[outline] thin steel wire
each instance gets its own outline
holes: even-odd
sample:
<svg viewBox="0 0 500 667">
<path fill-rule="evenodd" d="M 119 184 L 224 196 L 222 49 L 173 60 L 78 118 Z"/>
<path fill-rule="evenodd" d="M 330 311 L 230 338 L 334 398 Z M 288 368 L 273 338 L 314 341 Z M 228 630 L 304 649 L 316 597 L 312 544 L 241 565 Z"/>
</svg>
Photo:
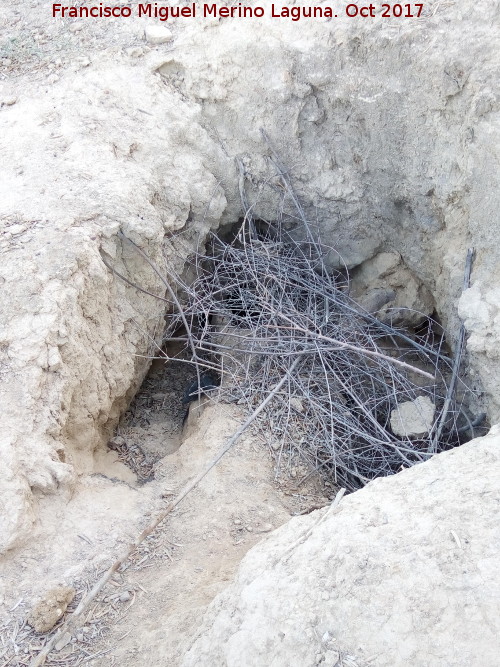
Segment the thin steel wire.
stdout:
<svg viewBox="0 0 500 667">
<path fill-rule="evenodd" d="M 167 279 L 184 304 L 169 315 L 166 339 L 181 335 L 189 342 L 194 364 L 202 361 L 219 372 L 222 378 L 219 399 L 238 402 L 252 410 L 288 372 L 290 379 L 269 404 L 257 423 L 276 457 L 280 471 L 297 457 L 348 490 L 358 489 L 374 477 L 385 476 L 429 458 L 431 449 L 439 452 L 459 444 L 459 427 L 465 417 L 462 405 L 467 388 L 462 383 L 460 400 L 454 394 L 437 444 L 430 441 L 436 421 L 425 435 L 414 438 L 393 433 L 390 416 L 400 404 L 426 395 L 436 408 L 435 421 L 449 394 L 448 380 L 452 363 L 443 353 L 443 337 L 415 339 L 406 331 L 379 321 L 372 315 L 362 310 L 349 296 L 347 271 L 331 271 L 327 261 L 333 249 L 322 244 L 317 230 L 309 224 L 283 172 L 278 170 L 284 193 L 275 222 L 259 226 L 253 215 L 246 215 L 234 240 L 226 240 L 213 233 L 206 249 L 190 256 L 192 283 L 169 271 Z M 302 234 L 286 231 L 291 217 L 303 227 Z M 289 368 L 300 358 L 292 373 Z"/>
</svg>

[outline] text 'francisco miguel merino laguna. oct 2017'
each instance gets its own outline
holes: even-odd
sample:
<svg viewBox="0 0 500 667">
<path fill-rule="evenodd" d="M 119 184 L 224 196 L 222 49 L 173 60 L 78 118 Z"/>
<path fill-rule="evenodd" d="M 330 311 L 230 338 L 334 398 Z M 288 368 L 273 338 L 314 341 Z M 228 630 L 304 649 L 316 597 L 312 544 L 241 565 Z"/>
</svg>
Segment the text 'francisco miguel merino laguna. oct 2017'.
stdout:
<svg viewBox="0 0 500 667">
<path fill-rule="evenodd" d="M 163 21 L 181 18 L 224 18 L 249 19 L 266 17 L 296 21 L 304 19 L 333 19 L 343 16 L 362 19 L 379 17 L 386 18 L 420 18 L 424 8 L 424 3 L 371 3 L 367 4 L 349 3 L 332 6 L 308 6 L 271 4 L 266 6 L 250 5 L 239 3 L 229 6 L 219 5 L 215 3 L 193 3 L 181 6 L 162 5 L 158 3 L 138 3 L 133 5 L 107 5 L 101 2 L 97 4 L 75 5 L 52 4 L 52 16 L 66 18 L 127 18 L 132 16 L 154 18 Z"/>
</svg>

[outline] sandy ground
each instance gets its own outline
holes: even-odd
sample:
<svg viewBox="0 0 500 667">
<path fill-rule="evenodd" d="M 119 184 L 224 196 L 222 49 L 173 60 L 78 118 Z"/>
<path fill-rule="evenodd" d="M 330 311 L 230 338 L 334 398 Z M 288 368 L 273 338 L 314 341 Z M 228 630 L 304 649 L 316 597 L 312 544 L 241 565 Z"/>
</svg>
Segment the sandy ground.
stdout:
<svg viewBox="0 0 500 667">
<path fill-rule="evenodd" d="M 228 584 L 246 551 L 294 515 L 328 504 L 328 498 L 312 480 L 298 490 L 293 480 L 276 482 L 272 457 L 255 434 L 248 433 L 157 530 L 142 544 L 84 614 L 79 629 L 66 637 L 50 656 L 47 664 L 142 665 L 161 656 L 163 665 L 178 665 L 192 642 L 207 605 Z M 26 622 L 35 601 L 47 598 L 61 585 L 73 587 L 77 593 L 69 608 L 70 612 L 128 543 L 206 464 L 241 423 L 241 410 L 233 405 L 192 402 L 188 419 L 183 426 L 182 392 L 172 390 L 189 376 L 189 367 L 180 367 L 169 376 L 164 365 L 156 362 L 118 428 L 114 448 L 96 455 L 96 473 L 82 477 L 72 495 L 62 506 L 48 500 L 39 525 L 29 545 L 10 554 L 2 563 L 3 595 L 0 656 L 10 665 L 27 665 L 51 633 L 37 634 Z"/>
</svg>

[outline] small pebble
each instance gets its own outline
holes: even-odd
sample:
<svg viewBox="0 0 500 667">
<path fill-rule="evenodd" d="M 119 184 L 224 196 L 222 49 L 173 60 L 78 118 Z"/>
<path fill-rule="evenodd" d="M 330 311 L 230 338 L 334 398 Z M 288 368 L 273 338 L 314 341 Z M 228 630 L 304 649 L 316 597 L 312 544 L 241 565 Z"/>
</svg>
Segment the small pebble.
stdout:
<svg viewBox="0 0 500 667">
<path fill-rule="evenodd" d="M 129 591 L 124 591 L 119 597 L 119 601 L 121 602 L 125 602 L 130 600 L 131 599 L 131 595 Z"/>
<path fill-rule="evenodd" d="M 165 26 L 152 25 L 146 27 L 145 31 L 145 35 L 146 41 L 152 44 L 162 44 L 171 41 L 173 38 L 172 32 Z"/>
<path fill-rule="evenodd" d="M 61 651 L 67 644 L 71 642 L 71 634 L 67 631 L 55 645 L 55 647 L 54 647 L 56 651 Z"/>
<path fill-rule="evenodd" d="M 52 629 L 57 622 L 63 615 L 68 605 L 74 597 L 75 593 L 73 588 L 65 586 L 59 586 L 45 592 L 44 596 L 33 606 L 27 618 L 27 622 L 33 627 L 36 632 L 47 632 Z"/>
<path fill-rule="evenodd" d="M 134 58 L 138 58 L 144 55 L 144 50 L 140 47 L 130 47 L 126 49 L 126 53 L 129 57 Z"/>
<path fill-rule="evenodd" d="M 235 519 L 234 521 L 234 525 L 241 525 L 242 521 L 239 519 Z"/>
<path fill-rule="evenodd" d="M 69 31 L 73 33 L 79 32 L 79 31 L 83 29 L 84 25 L 84 23 L 82 22 L 73 22 L 69 27 Z"/>
<path fill-rule="evenodd" d="M 253 530 L 252 526 L 246 526 L 246 530 L 249 532 L 253 532 Z"/>
<path fill-rule="evenodd" d="M 4 106 L 11 106 L 17 103 L 17 97 L 13 96 L 11 96 L 3 99 L 2 98 L 1 105 Z"/>
<path fill-rule="evenodd" d="M 267 523 L 258 528 L 258 532 L 264 533 L 272 531 L 274 528 L 274 527 L 271 523 Z"/>
<path fill-rule="evenodd" d="M 19 224 L 15 224 L 10 226 L 7 230 L 11 235 L 15 235 L 20 233 L 24 231 L 25 229 L 24 225 Z"/>
<path fill-rule="evenodd" d="M 125 440 L 122 436 L 116 435 L 109 441 L 108 446 L 108 447 L 112 449 L 117 447 L 121 447 L 127 444 Z"/>
<path fill-rule="evenodd" d="M 335 665 L 339 662 L 340 658 L 340 654 L 336 651 L 328 650 L 330 651 L 326 651 L 324 656 L 325 660 L 325 665 L 328 667 L 335 667 Z"/>
<path fill-rule="evenodd" d="M 302 401 L 298 398 L 296 397 L 292 397 L 289 402 L 291 406 L 295 409 L 300 412 L 304 412 L 304 407 Z"/>
</svg>

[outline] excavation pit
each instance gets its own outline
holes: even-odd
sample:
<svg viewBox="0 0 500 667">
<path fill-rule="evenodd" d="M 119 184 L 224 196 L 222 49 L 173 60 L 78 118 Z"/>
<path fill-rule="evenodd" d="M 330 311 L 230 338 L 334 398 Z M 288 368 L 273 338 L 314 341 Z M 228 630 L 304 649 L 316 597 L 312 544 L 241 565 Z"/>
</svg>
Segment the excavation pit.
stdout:
<svg viewBox="0 0 500 667">
<path fill-rule="evenodd" d="M 182 342 L 181 353 L 199 380 L 191 387 L 195 392 L 208 372 L 221 379 L 220 400 L 244 405 L 248 415 L 257 412 L 254 426 L 268 444 L 276 462 L 277 475 L 301 462 L 310 469 L 305 478 L 314 472 L 349 491 L 357 490 L 376 477 L 386 476 L 425 461 L 437 453 L 455 447 L 483 432 L 484 416 L 471 413 L 474 395 L 462 378 L 463 333 L 462 329 L 452 355 L 446 344 L 444 332 L 428 314 L 434 307 L 432 296 L 416 279 L 395 252 L 382 252 L 355 269 L 352 281 L 347 267 L 333 268 L 331 259 L 337 251 L 323 242 L 318 229 L 309 223 L 284 171 L 278 167 L 275 176 L 284 192 L 278 205 L 280 214 L 272 223 L 255 218 L 249 205 L 238 225 L 222 234 L 210 233 L 205 251 L 187 257 L 189 280 L 169 269 L 164 279 L 171 300 L 164 340 Z M 413 305 L 421 303 L 422 311 L 403 302 L 406 295 L 413 295 Z M 473 262 L 470 252 L 466 264 L 467 284 Z M 176 361 L 168 361 L 164 372 L 175 371 Z M 282 391 L 271 397 L 274 387 L 285 381 Z M 146 401 L 164 395 L 154 391 Z M 182 392 L 177 386 L 177 403 Z M 143 409 L 151 414 L 151 404 Z"/>
</svg>

